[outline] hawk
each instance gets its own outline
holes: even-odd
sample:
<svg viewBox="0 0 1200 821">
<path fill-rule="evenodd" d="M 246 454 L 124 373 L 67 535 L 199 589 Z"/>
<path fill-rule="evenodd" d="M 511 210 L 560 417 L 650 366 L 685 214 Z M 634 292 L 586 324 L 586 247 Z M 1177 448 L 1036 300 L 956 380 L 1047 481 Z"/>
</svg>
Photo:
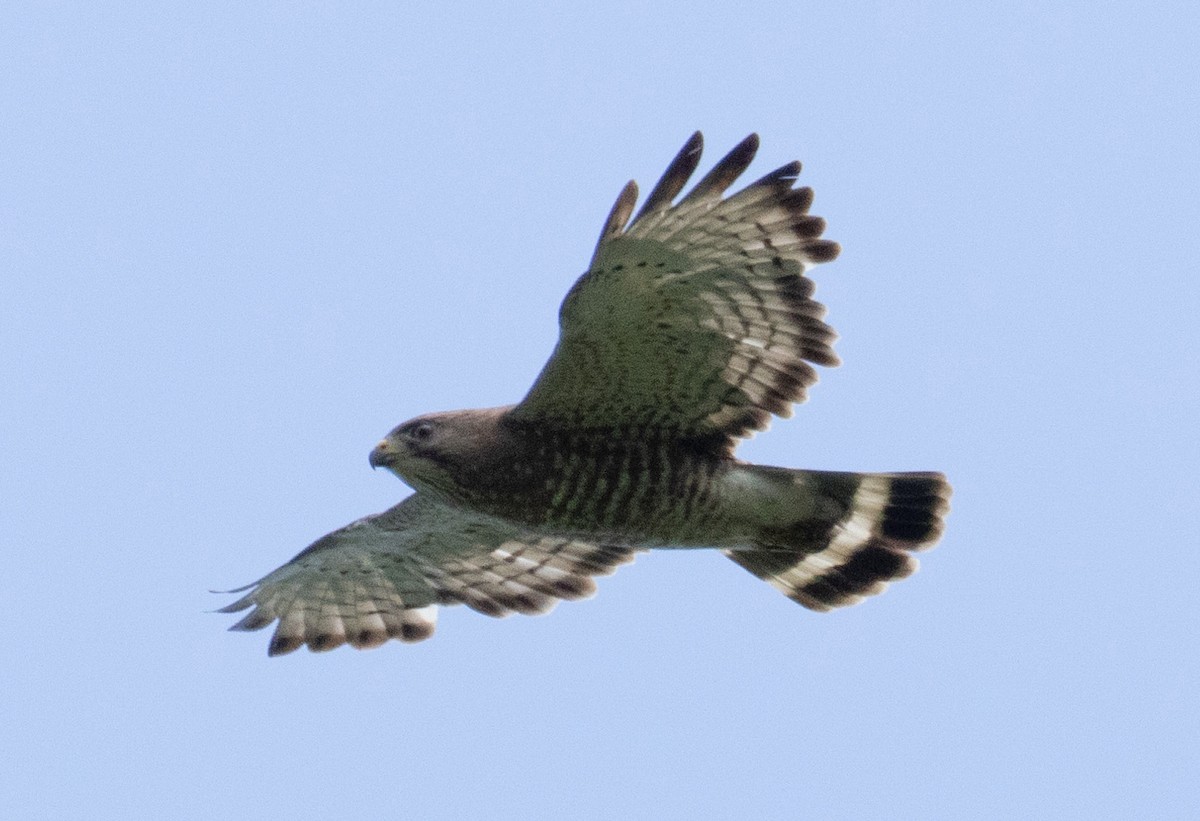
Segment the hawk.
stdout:
<svg viewBox="0 0 1200 821">
<path fill-rule="evenodd" d="M 370 465 L 389 469 L 416 491 L 390 510 L 358 520 L 319 539 L 280 568 L 235 593 L 246 594 L 219 612 L 251 611 L 230 629 L 255 631 L 277 622 L 268 654 L 380 645 L 392 638 L 415 643 L 433 634 L 438 606 L 460 603 L 489 616 L 547 612 L 559 601 L 592 596 L 595 576 L 606 575 L 644 549 L 714 548 L 806 608 L 822 611 L 858 602 L 917 569 L 911 552 L 933 545 L 941 533 L 951 489 L 940 472 L 851 473 L 758 466 L 733 456 L 739 440 L 767 427 L 771 415 L 786 417 L 816 379 L 814 367 L 839 364 L 807 269 L 836 258 L 840 246 L 822 237 L 826 221 L 809 213 L 812 189 L 794 187 L 801 165 L 791 162 L 728 197 L 723 194 L 751 163 L 758 146 L 757 134 L 743 140 L 676 203 L 701 158 L 702 136 L 697 131 L 679 152 L 632 221 L 638 187 L 628 182 L 604 224 L 592 261 L 562 302 L 558 345 L 525 398 L 514 406 L 427 414 L 395 427 L 370 453 Z"/>
</svg>

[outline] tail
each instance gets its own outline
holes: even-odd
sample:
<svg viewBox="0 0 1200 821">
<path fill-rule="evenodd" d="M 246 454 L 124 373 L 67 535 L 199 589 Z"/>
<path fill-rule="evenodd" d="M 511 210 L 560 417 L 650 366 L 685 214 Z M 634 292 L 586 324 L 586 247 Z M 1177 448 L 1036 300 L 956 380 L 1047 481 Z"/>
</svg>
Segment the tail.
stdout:
<svg viewBox="0 0 1200 821">
<path fill-rule="evenodd" d="M 803 606 L 820 612 L 852 604 L 883 591 L 889 582 L 913 574 L 919 564 L 909 553 L 931 547 L 941 535 L 951 489 L 943 474 L 931 472 L 872 474 L 794 470 L 746 465 L 739 468 L 742 488 L 755 493 L 761 524 L 750 548 L 725 550 L 725 555 Z"/>
</svg>

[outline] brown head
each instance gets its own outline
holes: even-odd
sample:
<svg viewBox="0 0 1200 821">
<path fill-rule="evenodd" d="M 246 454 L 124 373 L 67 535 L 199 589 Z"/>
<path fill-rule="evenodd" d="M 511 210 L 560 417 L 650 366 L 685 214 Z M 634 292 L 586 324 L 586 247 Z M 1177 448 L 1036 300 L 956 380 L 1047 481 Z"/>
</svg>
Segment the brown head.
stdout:
<svg viewBox="0 0 1200 821">
<path fill-rule="evenodd" d="M 372 468 L 385 467 L 416 490 L 445 494 L 458 498 L 469 496 L 473 477 L 489 470 L 488 466 L 506 458 L 509 441 L 499 421 L 511 406 L 497 408 L 443 412 L 419 416 L 396 427 L 371 451 L 369 459 Z"/>
</svg>

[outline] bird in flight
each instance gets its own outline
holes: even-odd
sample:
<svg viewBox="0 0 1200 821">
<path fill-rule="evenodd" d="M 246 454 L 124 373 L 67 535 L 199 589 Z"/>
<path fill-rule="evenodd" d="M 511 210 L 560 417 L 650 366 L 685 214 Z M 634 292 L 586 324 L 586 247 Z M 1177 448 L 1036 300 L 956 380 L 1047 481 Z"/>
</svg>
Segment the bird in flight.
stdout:
<svg viewBox="0 0 1200 821">
<path fill-rule="evenodd" d="M 582 599 L 595 593 L 594 576 L 609 574 L 640 551 L 661 548 L 715 548 L 804 607 L 820 611 L 857 603 L 917 569 L 911 552 L 931 546 L 941 534 L 951 489 L 941 473 L 856 473 L 752 465 L 733 456 L 739 440 L 767 427 L 771 414 L 786 418 L 817 378 L 813 365 L 835 366 L 834 337 L 807 271 L 838 256 L 839 245 L 822 237 L 826 221 L 809 213 L 813 190 L 793 187 L 801 166 L 790 162 L 727 198 L 725 192 L 751 163 L 760 141 L 752 134 L 740 143 L 679 199 L 699 162 L 703 138 L 698 132 L 689 139 L 633 218 L 638 186 L 627 183 L 605 222 L 592 261 L 562 302 L 558 345 L 525 398 L 513 406 L 426 414 L 397 426 L 370 452 L 370 465 L 389 469 L 416 491 L 394 507 L 329 533 L 253 585 L 229 592 L 246 594 L 219 612 L 249 611 L 232 630 L 258 630 L 277 622 L 268 653 L 375 647 L 393 638 L 412 643 L 433 635 L 438 606 L 460 603 L 489 616 L 544 613 L 561 600 Z"/>
</svg>

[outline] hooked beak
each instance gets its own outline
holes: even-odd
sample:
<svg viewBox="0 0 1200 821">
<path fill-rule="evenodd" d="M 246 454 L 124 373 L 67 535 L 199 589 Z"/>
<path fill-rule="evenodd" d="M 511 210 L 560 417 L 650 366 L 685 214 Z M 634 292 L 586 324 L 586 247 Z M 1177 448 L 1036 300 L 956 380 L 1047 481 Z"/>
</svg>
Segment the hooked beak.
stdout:
<svg viewBox="0 0 1200 821">
<path fill-rule="evenodd" d="M 369 463 L 373 469 L 390 466 L 395 460 L 397 455 L 395 450 L 391 443 L 385 439 L 377 444 L 371 452 L 369 456 Z"/>
</svg>

